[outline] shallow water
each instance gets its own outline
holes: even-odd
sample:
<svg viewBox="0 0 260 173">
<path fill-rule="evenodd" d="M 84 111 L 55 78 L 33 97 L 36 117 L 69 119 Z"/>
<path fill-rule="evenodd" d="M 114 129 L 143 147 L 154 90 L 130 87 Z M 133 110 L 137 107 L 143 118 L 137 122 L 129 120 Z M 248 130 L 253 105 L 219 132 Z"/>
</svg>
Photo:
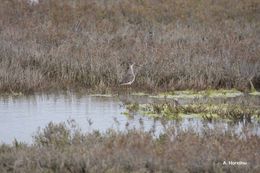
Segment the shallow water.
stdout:
<svg viewBox="0 0 260 173">
<path fill-rule="evenodd" d="M 37 131 L 38 127 L 43 128 L 51 121 L 56 123 L 65 122 L 70 119 L 74 119 L 81 129 L 85 131 L 92 129 L 96 129 L 103 132 L 110 128 L 124 129 L 126 123 L 130 121 L 130 126 L 138 128 L 140 119 L 136 118 L 129 121 L 127 117 L 122 114 L 125 110 L 121 103 L 117 98 L 107 97 L 84 96 L 68 95 L 58 95 L 52 94 L 50 95 L 36 95 L 24 97 L 4 97 L 0 98 L 0 142 L 11 143 L 15 138 L 19 141 L 31 142 L 32 138 L 31 137 Z M 147 128 L 154 122 L 144 117 L 144 124 Z M 90 126 L 88 122 L 89 119 L 94 123 Z"/>
<path fill-rule="evenodd" d="M 163 126 L 161 122 L 156 122 L 152 119 L 138 115 L 136 115 L 130 119 L 123 115 L 122 113 L 126 111 L 122 103 L 118 97 L 108 97 L 92 96 L 88 95 L 80 96 L 73 94 L 36 94 L 38 95 L 13 97 L 0 97 L 0 143 L 11 143 L 14 139 L 25 142 L 30 143 L 32 142 L 32 136 L 36 134 L 38 128 L 44 128 L 49 122 L 53 122 L 57 123 L 61 122 L 65 122 L 70 119 L 76 120 L 75 121 L 83 131 L 97 130 L 104 132 L 110 128 L 121 130 L 126 129 L 126 124 L 128 124 L 128 128 L 138 128 L 142 127 L 146 130 L 156 129 L 156 132 L 159 133 L 163 130 Z M 185 118 L 180 124 L 181 127 L 187 129 L 191 128 L 199 131 L 206 124 L 198 119 Z M 260 134 L 259 124 L 255 124 L 252 129 L 252 134 Z M 244 125 L 241 123 L 236 125 L 237 130 L 241 130 Z M 224 126 L 224 129 L 228 128 L 225 123 L 218 123 L 218 125 Z M 148 101 L 152 101 L 144 98 L 140 98 L 141 102 Z M 208 123 L 208 128 L 213 128 L 215 125 Z M 89 125 L 88 120 L 94 123 Z M 133 99 L 138 99 L 135 96 Z M 175 121 L 170 123 L 176 123 Z"/>
</svg>

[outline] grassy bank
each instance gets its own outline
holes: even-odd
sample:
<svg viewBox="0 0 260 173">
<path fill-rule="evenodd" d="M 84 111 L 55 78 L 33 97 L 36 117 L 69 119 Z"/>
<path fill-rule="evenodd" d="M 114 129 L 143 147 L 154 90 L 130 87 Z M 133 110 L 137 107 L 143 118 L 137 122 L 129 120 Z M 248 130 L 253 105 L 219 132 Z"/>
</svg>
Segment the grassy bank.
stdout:
<svg viewBox="0 0 260 173">
<path fill-rule="evenodd" d="M 259 48 L 260 40 L 260 29 L 259 16 L 260 4 L 258 0 L 239 1 L 229 0 L 210 1 L 206 0 L 197 1 L 191 0 L 186 1 L 178 0 L 144 0 L 122 1 L 110 0 L 106 1 L 98 0 L 91 0 L 87 1 L 81 0 L 42 0 L 39 4 L 31 6 L 24 0 L 1 0 L 0 11 L 0 92 L 23 92 L 44 91 L 54 89 L 80 89 L 85 88 L 97 91 L 107 92 L 118 88 L 118 83 L 130 61 L 142 65 L 137 70 L 137 77 L 133 87 L 137 90 L 156 90 L 222 88 L 235 88 L 246 91 L 249 87 L 249 78 L 256 87 L 260 88 L 260 52 Z"/>
<path fill-rule="evenodd" d="M 240 134 L 236 134 L 234 129 L 229 128 L 224 134 L 221 128 L 212 130 L 206 127 L 202 133 L 198 134 L 191 129 L 188 131 L 184 131 L 175 126 L 165 128 L 165 132 L 156 138 L 152 132 L 145 132 L 141 130 L 128 130 L 124 132 L 110 130 L 103 134 L 97 132 L 87 133 L 83 133 L 72 125 L 71 127 L 64 124 L 54 124 L 50 123 L 47 127 L 38 133 L 34 138 L 34 142 L 31 146 L 14 141 L 13 145 L 0 145 L 0 172 L 7 172 L 73 172 L 105 172 L 110 173 L 134 172 L 138 173 L 145 172 L 246 172 L 250 173 L 259 171 L 260 159 L 259 150 L 260 140 L 259 136 L 254 136 L 245 128 Z M 248 165 L 223 165 L 223 161 L 246 162 Z"/>
</svg>

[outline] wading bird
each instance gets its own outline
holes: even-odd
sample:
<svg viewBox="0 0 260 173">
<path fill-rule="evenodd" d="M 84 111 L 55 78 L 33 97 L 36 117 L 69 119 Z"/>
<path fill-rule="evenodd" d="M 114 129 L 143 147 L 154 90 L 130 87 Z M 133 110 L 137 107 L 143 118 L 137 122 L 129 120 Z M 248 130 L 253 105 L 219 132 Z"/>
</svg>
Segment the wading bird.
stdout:
<svg viewBox="0 0 260 173">
<path fill-rule="evenodd" d="M 123 78 L 120 83 L 120 85 L 130 85 L 134 82 L 135 78 L 135 76 L 134 72 L 133 67 L 135 64 L 134 62 L 133 64 L 131 64 L 127 72 Z"/>
</svg>

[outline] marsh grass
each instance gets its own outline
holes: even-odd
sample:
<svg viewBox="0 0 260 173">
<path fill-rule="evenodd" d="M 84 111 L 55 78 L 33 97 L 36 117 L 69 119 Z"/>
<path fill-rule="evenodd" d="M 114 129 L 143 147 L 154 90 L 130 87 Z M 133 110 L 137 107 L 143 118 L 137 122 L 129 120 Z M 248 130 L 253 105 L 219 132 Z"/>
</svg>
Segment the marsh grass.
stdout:
<svg viewBox="0 0 260 173">
<path fill-rule="evenodd" d="M 260 156 L 258 151 L 260 143 L 259 136 L 252 135 L 246 128 L 239 133 L 241 134 L 234 133 L 234 129 L 229 128 L 225 133 L 221 132 L 221 128 L 212 130 L 205 127 L 201 135 L 191 129 L 187 131 L 178 129 L 178 126 L 167 127 L 161 135 L 156 137 L 153 133 L 144 131 L 140 129 L 129 129 L 125 131 L 109 130 L 104 133 L 93 131 L 88 133 L 84 133 L 75 126 L 69 126 L 64 123 L 56 124 L 51 123 L 39 132 L 34 138 L 34 142 L 30 145 L 16 141 L 12 145 L 0 144 L 0 170 L 2 173 L 9 172 L 25 172 L 29 173 L 34 172 L 107 172 L 121 172 L 183 172 L 246 172 L 250 173 L 259 171 Z M 243 161 L 249 163 L 244 166 L 227 166 L 223 165 L 223 161 Z"/>
<path fill-rule="evenodd" d="M 137 73 L 137 79 L 132 87 L 136 90 L 159 90 L 219 88 L 236 88 L 242 90 L 250 89 L 249 78 L 257 89 L 260 85 L 260 79 L 259 25 L 259 1 L 255 0 L 241 1 L 231 1 L 227 0 L 211 1 L 204 0 L 200 1 L 185 1 L 179 0 L 169 1 L 147 0 L 121 1 L 111 0 L 107 1 L 97 0 L 84 1 L 80 0 L 42 0 L 39 4 L 31 5 L 25 0 L 2 0 L 0 8 L 0 92 L 30 92 L 63 89 L 88 89 L 105 93 L 118 89 L 118 83 L 130 61 L 135 62 L 141 66 Z"/>
<path fill-rule="evenodd" d="M 200 135 L 192 130 L 186 131 L 181 130 L 176 127 L 168 127 L 159 137 L 155 137 L 152 133 L 136 129 L 123 132 L 112 130 L 108 130 L 105 134 L 95 131 L 88 133 L 83 133 L 79 129 L 69 127 L 63 123 L 59 124 L 50 123 L 47 127 L 38 132 L 32 145 L 25 144 L 14 141 L 13 145 L 6 145 L 2 144 L 0 147 L 0 168 L 1 172 L 66 172 L 149 172 L 245 172 L 258 172 L 260 159 L 258 149 L 260 142 L 259 137 L 252 135 L 245 129 L 240 135 L 235 135 L 231 127 L 226 133 L 222 133 L 218 129 L 213 130 L 207 129 Z M 223 162 L 228 160 L 249 162 L 247 166 L 223 166 Z"/>
</svg>

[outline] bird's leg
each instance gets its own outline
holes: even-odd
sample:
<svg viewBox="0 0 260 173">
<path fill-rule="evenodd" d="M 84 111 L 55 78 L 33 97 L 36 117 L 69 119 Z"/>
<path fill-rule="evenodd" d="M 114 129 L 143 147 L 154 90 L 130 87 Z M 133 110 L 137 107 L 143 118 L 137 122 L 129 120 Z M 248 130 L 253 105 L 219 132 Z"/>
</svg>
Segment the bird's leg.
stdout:
<svg viewBox="0 0 260 173">
<path fill-rule="evenodd" d="M 133 94 L 132 93 L 132 87 L 130 87 L 129 90 L 129 95 Z"/>
<path fill-rule="evenodd" d="M 129 96 L 128 90 L 128 86 L 126 86 L 128 85 L 124 86 L 124 93 L 126 100 L 127 103 L 128 101 L 128 94 Z"/>
<path fill-rule="evenodd" d="M 127 84 L 126 88 L 127 96 L 129 95 L 129 88 Z"/>
</svg>

